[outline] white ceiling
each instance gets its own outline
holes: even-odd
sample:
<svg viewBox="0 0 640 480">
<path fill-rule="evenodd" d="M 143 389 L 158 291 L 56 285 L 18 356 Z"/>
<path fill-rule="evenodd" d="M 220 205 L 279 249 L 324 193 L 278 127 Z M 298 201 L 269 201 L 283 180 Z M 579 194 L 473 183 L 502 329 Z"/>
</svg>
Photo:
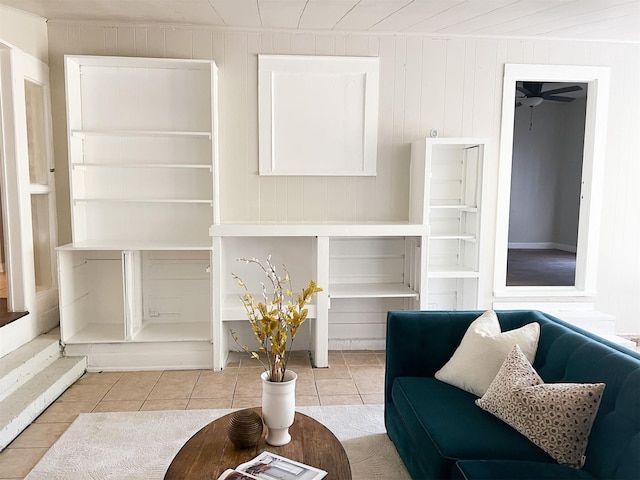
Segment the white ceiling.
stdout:
<svg viewBox="0 0 640 480">
<path fill-rule="evenodd" d="M 640 42 L 640 0 L 0 0 L 0 3 L 53 20 L 69 20 L 202 25 L 232 28 L 307 31 L 360 32 L 365 31 L 379 33 L 397 32 L 454 35 L 527 37 L 606 40 Z"/>
</svg>

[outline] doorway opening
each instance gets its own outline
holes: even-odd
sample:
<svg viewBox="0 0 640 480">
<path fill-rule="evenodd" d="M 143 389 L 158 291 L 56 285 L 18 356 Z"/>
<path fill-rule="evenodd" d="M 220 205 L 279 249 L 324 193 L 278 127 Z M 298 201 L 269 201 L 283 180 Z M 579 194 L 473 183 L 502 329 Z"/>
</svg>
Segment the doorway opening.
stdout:
<svg viewBox="0 0 640 480">
<path fill-rule="evenodd" d="M 595 296 L 596 288 L 602 194 L 609 87 L 609 69 L 605 67 L 519 64 L 506 64 L 504 72 L 501 138 L 499 159 L 494 276 L 494 299 L 502 297 L 518 297 L 523 303 L 531 298 L 576 297 L 576 299 Z M 518 123 L 524 123 L 527 135 L 547 128 L 550 121 L 544 111 L 549 105 L 563 103 L 584 111 L 580 121 L 564 123 L 556 128 L 562 137 L 570 136 L 570 128 L 581 129 L 573 149 L 582 150 L 582 156 L 576 155 L 571 180 L 564 178 L 570 169 L 565 161 L 541 153 L 550 141 L 530 138 L 526 153 L 528 170 L 512 179 L 512 171 L 518 169 L 518 152 L 513 149 L 517 134 L 514 129 L 519 109 L 525 116 Z M 567 274 L 569 280 L 555 281 L 537 279 L 526 284 L 507 280 L 509 249 L 548 250 L 575 253 L 575 268 Z M 524 192 L 544 199 L 547 210 L 554 214 L 543 218 L 528 217 L 531 212 L 512 210 L 512 190 Z M 585 101 L 549 101 L 548 96 L 565 97 L 585 93 Z M 570 221 L 559 214 L 565 209 L 576 212 Z M 514 232 L 524 233 L 522 226 L 527 228 L 534 237 L 516 237 Z M 519 208 L 529 208 L 532 197 L 525 197 Z M 540 182 L 544 177 L 551 177 L 553 189 Z M 549 229 L 557 231 L 553 236 L 542 236 L 542 232 Z M 529 159 L 536 155 L 545 156 L 535 163 Z M 558 112 L 550 112 L 550 116 L 557 116 Z M 513 209 L 519 207 L 515 199 Z M 548 265 L 541 270 L 550 270 Z"/>
<path fill-rule="evenodd" d="M 588 83 L 517 81 L 514 110 L 511 186 L 509 220 L 506 286 L 575 286 L 576 260 L 582 180 L 584 140 Z"/>
</svg>

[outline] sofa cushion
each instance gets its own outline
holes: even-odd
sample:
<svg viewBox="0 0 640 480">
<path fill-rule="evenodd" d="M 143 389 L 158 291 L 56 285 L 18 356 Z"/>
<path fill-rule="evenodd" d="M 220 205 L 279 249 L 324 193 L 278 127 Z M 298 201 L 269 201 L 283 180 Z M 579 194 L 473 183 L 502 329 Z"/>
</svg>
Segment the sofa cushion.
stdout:
<svg viewBox="0 0 640 480">
<path fill-rule="evenodd" d="M 592 480 L 596 478 L 584 471 L 561 465 L 527 461 L 474 460 L 457 462 L 452 473 L 452 478 L 456 480 L 511 480 L 515 479 L 522 480 Z"/>
<path fill-rule="evenodd" d="M 553 462 L 550 456 L 512 428 L 492 415 L 474 405 L 474 395 L 432 378 L 419 377 L 397 377 L 392 388 L 392 401 L 406 430 L 422 455 L 424 463 L 429 463 L 438 478 L 449 477 L 454 462 L 459 459 L 505 459 L 522 460 L 527 459 L 545 462 Z"/>
<path fill-rule="evenodd" d="M 513 427 L 547 452 L 560 463 L 576 467 L 582 467 L 590 431 L 599 407 L 605 385 L 601 383 L 593 384 L 562 383 L 556 384 L 545 384 L 536 372 L 517 344 L 507 357 L 500 370 L 484 396 L 476 401 L 477 405 L 493 414 Z"/>
<path fill-rule="evenodd" d="M 460 344 L 448 362 L 434 374 L 437 379 L 479 396 L 484 394 L 513 346 L 518 344 L 531 363 L 534 361 L 540 332 L 540 326 L 536 321 L 519 328 L 502 333 L 497 315 L 494 311 L 487 311 L 470 324 Z"/>
</svg>

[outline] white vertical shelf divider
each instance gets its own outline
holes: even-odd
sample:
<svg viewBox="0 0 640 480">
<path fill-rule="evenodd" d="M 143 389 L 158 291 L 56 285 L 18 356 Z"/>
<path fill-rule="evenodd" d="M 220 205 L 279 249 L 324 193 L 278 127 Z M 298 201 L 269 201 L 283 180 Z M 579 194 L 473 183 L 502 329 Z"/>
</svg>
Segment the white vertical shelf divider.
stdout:
<svg viewBox="0 0 640 480">
<path fill-rule="evenodd" d="M 318 285 L 322 286 L 323 291 L 318 293 L 316 299 L 316 305 L 317 311 L 312 334 L 312 353 L 315 366 L 321 368 L 329 366 L 328 353 L 329 332 L 328 329 L 330 304 L 329 303 L 329 237 L 323 236 L 318 236 L 316 245 L 317 277 L 316 281 Z"/>
</svg>

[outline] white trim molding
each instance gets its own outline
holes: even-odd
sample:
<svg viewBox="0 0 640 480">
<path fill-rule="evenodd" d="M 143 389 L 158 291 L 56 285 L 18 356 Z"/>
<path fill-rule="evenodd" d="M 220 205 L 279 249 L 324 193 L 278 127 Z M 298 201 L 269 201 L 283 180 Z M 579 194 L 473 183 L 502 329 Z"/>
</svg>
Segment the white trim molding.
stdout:
<svg viewBox="0 0 640 480">
<path fill-rule="evenodd" d="M 596 293 L 596 286 L 599 237 L 608 107 L 609 103 L 609 83 L 610 69 L 605 67 L 523 64 L 506 64 L 504 70 L 501 139 L 500 147 L 495 252 L 494 297 L 544 297 L 560 296 L 593 297 Z M 571 287 L 507 287 L 506 282 L 506 273 L 513 146 L 514 100 L 516 93 L 516 81 L 534 81 L 588 83 L 585 127 L 581 199 L 578 234 L 575 285 Z"/>
</svg>

